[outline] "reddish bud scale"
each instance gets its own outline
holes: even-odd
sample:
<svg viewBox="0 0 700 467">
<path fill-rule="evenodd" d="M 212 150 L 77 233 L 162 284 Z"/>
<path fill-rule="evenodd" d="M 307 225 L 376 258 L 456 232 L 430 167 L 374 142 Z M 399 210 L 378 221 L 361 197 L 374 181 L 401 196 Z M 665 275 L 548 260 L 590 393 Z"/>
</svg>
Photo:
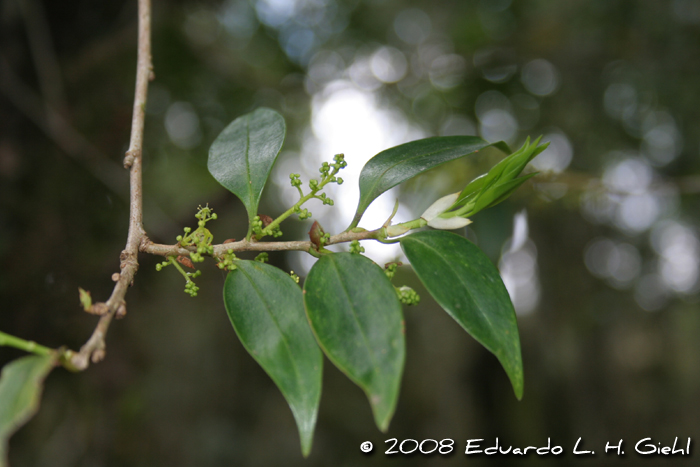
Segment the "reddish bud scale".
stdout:
<svg viewBox="0 0 700 467">
<path fill-rule="evenodd" d="M 315 220 L 308 234 L 311 241 L 316 247 L 318 250 L 321 246 L 321 238 L 325 233 L 319 222 Z"/>
<path fill-rule="evenodd" d="M 263 214 L 259 214 L 259 217 L 260 219 L 263 223 L 263 227 L 266 227 L 273 222 L 273 219 L 269 216 Z"/>
<path fill-rule="evenodd" d="M 177 261 L 181 264 L 189 268 L 194 269 L 195 269 L 194 265 L 190 258 L 185 256 L 177 256 Z"/>
</svg>

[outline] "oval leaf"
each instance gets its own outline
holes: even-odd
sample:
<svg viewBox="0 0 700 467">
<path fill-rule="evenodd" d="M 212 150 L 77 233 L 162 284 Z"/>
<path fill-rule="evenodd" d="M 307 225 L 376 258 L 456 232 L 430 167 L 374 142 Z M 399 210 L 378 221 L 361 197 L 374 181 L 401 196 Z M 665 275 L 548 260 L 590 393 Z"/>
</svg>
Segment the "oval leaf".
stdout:
<svg viewBox="0 0 700 467">
<path fill-rule="evenodd" d="M 465 238 L 450 232 L 436 231 L 421 231 L 405 237 L 401 240 L 402 248 L 422 283 L 438 303 L 451 316 L 471 335 L 498 358 L 509 377 L 517 398 L 521 400 L 523 392 L 523 372 L 519 337 L 515 312 L 507 291 L 496 268 L 481 250 Z"/>
<path fill-rule="evenodd" d="M 57 358 L 53 355 L 45 356 L 30 355 L 10 362 L 3 368 L 0 380 L 0 465 L 6 465 L 7 444 L 11 435 L 28 421 L 35 414 L 38 409 L 44 380 L 55 366 Z"/>
<path fill-rule="evenodd" d="M 274 381 L 286 399 L 293 413 L 299 430 L 303 455 L 307 456 L 310 452 L 320 399 L 323 361 L 322 354 L 316 343 L 305 316 L 301 289 L 288 275 L 279 269 L 265 263 L 241 260 L 235 263 L 237 268 L 228 274 L 224 288 L 224 301 L 227 313 L 239 338 L 246 349 Z"/>
<path fill-rule="evenodd" d="M 361 172 L 359 181 L 360 191 L 360 198 L 354 219 L 348 229 L 356 227 L 365 211 L 374 200 L 383 193 L 393 187 L 412 178 L 417 175 L 447 162 L 476 152 L 490 146 L 494 146 L 507 153 L 511 152 L 504 142 L 489 143 L 479 137 L 471 136 L 447 136 L 445 137 L 432 137 L 403 144 L 383 151 L 376 155 L 366 163 Z"/>
<path fill-rule="evenodd" d="M 261 194 L 271 170 L 280 151 L 285 137 L 286 129 L 283 117 L 272 109 L 260 108 L 236 119 L 221 132 L 209 149 L 208 168 L 213 177 L 222 185 L 242 200 L 245 206 L 250 220 L 256 215 Z"/>
<path fill-rule="evenodd" d="M 376 424 L 382 431 L 386 431 L 396 406 L 405 357 L 405 346 L 402 311 L 394 287 L 381 269 L 370 260 L 360 255 L 348 253 L 337 253 L 324 256 L 312 267 L 304 286 L 304 301 L 308 318 L 317 340 L 330 360 L 366 393 L 373 411 Z"/>
</svg>

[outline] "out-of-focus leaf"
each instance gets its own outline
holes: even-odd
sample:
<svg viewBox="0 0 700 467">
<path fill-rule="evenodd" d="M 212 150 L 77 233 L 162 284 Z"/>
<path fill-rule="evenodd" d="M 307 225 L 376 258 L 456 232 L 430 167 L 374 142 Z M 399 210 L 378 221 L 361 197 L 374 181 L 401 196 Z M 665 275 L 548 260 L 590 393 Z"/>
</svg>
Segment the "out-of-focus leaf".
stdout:
<svg viewBox="0 0 700 467">
<path fill-rule="evenodd" d="M 353 381 L 365 391 L 371 405 L 376 424 L 382 431 L 386 431 L 396 406 L 405 357 L 405 345 L 401 307 L 394 288 L 382 269 L 364 256 L 348 253 L 338 253 L 324 256 L 312 267 L 304 286 L 304 301 L 308 317 L 317 340 L 330 360 Z"/>
<path fill-rule="evenodd" d="M 293 413 L 299 430 L 303 455 L 307 456 L 310 452 L 320 399 L 323 361 L 322 354 L 309 327 L 305 314 L 301 289 L 288 275 L 276 267 L 256 261 L 240 261 L 235 262 L 237 268 L 228 274 L 224 288 L 224 302 L 229 317 L 238 336 L 246 349 L 275 382 L 287 401 Z"/>
<path fill-rule="evenodd" d="M 354 219 L 348 229 L 356 227 L 365 211 L 374 200 L 383 193 L 393 187 L 412 178 L 417 175 L 447 162 L 476 152 L 487 147 L 494 146 L 507 153 L 511 151 L 504 142 L 489 143 L 482 139 L 474 136 L 447 136 L 428 138 L 403 144 L 383 151 L 376 155 L 365 164 L 360 175 L 360 198 Z"/>
<path fill-rule="evenodd" d="M 499 359 L 510 380 L 517 398 L 521 400 L 523 392 L 523 372 L 519 337 L 515 312 L 507 291 L 495 266 L 473 243 L 456 234 L 442 231 L 420 231 L 402 238 L 401 246 L 419 278 L 440 306 L 462 326 L 472 336 Z"/>
<path fill-rule="evenodd" d="M 207 168 L 218 182 L 241 199 L 247 210 L 250 222 L 256 214 L 262 191 L 281 148 L 286 134 L 286 127 L 283 117 L 272 109 L 260 108 L 251 113 L 237 118 L 220 133 L 210 148 Z"/>
<path fill-rule="evenodd" d="M 92 301 L 90 292 L 83 289 L 79 287 L 79 299 L 81 304 L 83 308 L 86 312 L 90 312 L 90 311 L 92 307 Z"/>
<path fill-rule="evenodd" d="M 7 446 L 10 436 L 28 421 L 38 410 L 44 380 L 55 366 L 57 359 L 54 355 L 45 356 L 31 355 L 10 362 L 3 368 L 0 380 L 0 467 L 6 465 Z"/>
</svg>

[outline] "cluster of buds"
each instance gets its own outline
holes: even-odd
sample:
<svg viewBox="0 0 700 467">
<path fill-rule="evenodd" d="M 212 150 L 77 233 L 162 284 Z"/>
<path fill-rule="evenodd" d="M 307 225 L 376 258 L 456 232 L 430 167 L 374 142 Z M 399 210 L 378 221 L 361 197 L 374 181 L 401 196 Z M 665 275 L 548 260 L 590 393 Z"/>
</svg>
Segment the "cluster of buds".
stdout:
<svg viewBox="0 0 700 467">
<path fill-rule="evenodd" d="M 219 269 L 231 271 L 237 268 L 234 263 L 238 258 L 235 255 L 233 250 L 227 250 L 224 254 L 223 258 L 217 263 L 217 267 L 219 267 Z"/>
<path fill-rule="evenodd" d="M 204 261 L 203 254 L 213 255 L 213 249 L 212 245 L 213 236 L 206 226 L 207 222 L 217 219 L 217 214 L 213 213 L 213 210 L 206 205 L 203 209 L 200 205 L 198 211 L 195 216 L 198 220 L 198 228 L 193 231 L 190 227 L 185 227 L 184 230 L 185 235 L 178 235 L 176 239 L 181 247 L 195 246 L 197 251 L 190 254 L 190 259 L 194 262 L 200 262 Z"/>
<path fill-rule="evenodd" d="M 299 220 L 304 220 L 309 218 L 312 217 L 312 214 L 308 209 L 304 208 L 303 209 L 299 206 L 294 206 L 294 211 L 298 216 Z"/>
<path fill-rule="evenodd" d="M 409 306 L 418 304 L 420 300 L 420 296 L 411 287 L 405 286 L 394 287 L 400 303 Z M 403 263 L 399 262 L 386 263 L 384 272 L 390 280 L 392 280 L 398 268 Z"/>
<path fill-rule="evenodd" d="M 257 238 L 261 238 L 265 236 L 272 236 L 273 238 L 277 238 L 283 235 L 283 233 L 279 227 L 279 225 L 275 225 L 274 227 L 269 227 L 273 222 L 272 217 L 265 215 L 259 215 L 254 217 L 251 223 L 251 228 L 253 233 Z"/>
<path fill-rule="evenodd" d="M 328 178 L 331 183 L 336 183 L 339 185 L 343 183 L 343 179 L 335 176 L 338 172 L 347 166 L 347 163 L 344 159 L 344 154 L 336 154 L 334 157 L 334 163 L 330 164 L 324 161 L 319 171 L 323 175 L 324 179 Z M 331 172 L 331 167 L 333 169 Z"/>
<path fill-rule="evenodd" d="M 217 216 L 208 205 L 204 207 L 199 206 L 198 211 L 195 215 L 198 220 L 198 226 L 194 231 L 189 227 L 184 228 L 184 235 L 178 235 L 176 238 L 179 246 L 186 248 L 195 246 L 196 250 L 190 253 L 189 257 L 185 256 L 169 256 L 166 261 L 156 264 L 156 270 L 159 271 L 169 265 L 173 265 L 184 277 L 186 281 L 185 292 L 193 297 L 197 296 L 198 288 L 193 280 L 201 275 L 201 271 L 197 270 L 194 272 L 185 272 L 180 265 L 194 269 L 194 263 L 200 262 L 204 262 L 204 255 L 213 255 L 214 251 L 212 244 L 213 236 L 206 226 L 207 222 L 217 219 Z"/>
<path fill-rule="evenodd" d="M 317 193 L 330 183 L 335 183 L 339 185 L 343 184 L 343 179 L 337 176 L 338 172 L 347 166 L 343 153 L 334 156 L 334 163 L 323 162 L 319 170 L 321 176 L 320 180 L 313 179 L 309 180 L 309 186 L 310 192 L 308 195 L 304 195 L 302 188 L 303 183 L 300 178 L 301 174 L 293 173 L 289 175 L 291 186 L 297 188 L 300 196 L 300 201 L 290 209 L 297 214 L 300 220 L 304 220 L 312 217 L 312 213 L 306 208 L 301 209 L 301 205 L 308 200 L 314 198 L 319 200 L 325 205 L 334 206 L 334 201 L 324 193 Z"/>
<path fill-rule="evenodd" d="M 260 252 L 254 259 L 254 261 L 265 263 L 269 261 L 269 254 L 266 252 Z"/>
<path fill-rule="evenodd" d="M 196 297 L 198 292 L 199 288 L 192 280 L 188 280 L 186 283 L 184 291 L 192 297 Z M 199 270 L 192 273 L 187 273 L 188 276 L 191 276 L 191 278 L 195 278 L 202 274 L 200 270 Z"/>
<path fill-rule="evenodd" d="M 356 254 L 360 254 L 365 252 L 365 248 L 361 246 L 360 242 L 357 240 L 353 240 L 350 244 L 350 253 Z"/>
<path fill-rule="evenodd" d="M 399 287 L 401 288 L 396 288 L 396 292 L 400 302 L 405 305 L 409 306 L 416 305 L 420 302 L 420 297 L 418 293 L 410 287 L 406 286 Z"/>
<path fill-rule="evenodd" d="M 495 165 L 489 172 L 473 180 L 462 191 L 448 195 L 438 200 L 425 211 L 421 216 L 428 226 L 438 229 L 450 230 L 463 227 L 471 223 L 470 217 L 484 209 L 497 205 L 506 199 L 522 184 L 538 173 L 531 173 L 522 177 L 518 177 L 527 164 L 535 157 L 547 148 L 548 142 L 539 146 L 540 137 L 531 144 L 529 137 L 521 148 Z"/>
</svg>

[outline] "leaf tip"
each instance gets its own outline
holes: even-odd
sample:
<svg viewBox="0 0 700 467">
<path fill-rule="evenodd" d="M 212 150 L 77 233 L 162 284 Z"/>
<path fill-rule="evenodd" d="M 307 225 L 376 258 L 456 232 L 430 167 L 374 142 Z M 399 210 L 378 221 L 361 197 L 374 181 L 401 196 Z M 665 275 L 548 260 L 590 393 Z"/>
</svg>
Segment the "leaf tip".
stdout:
<svg viewBox="0 0 700 467">
<path fill-rule="evenodd" d="M 312 447 L 313 437 L 312 433 L 304 434 L 300 433 L 300 436 L 302 455 L 305 459 L 309 457 Z"/>
<path fill-rule="evenodd" d="M 519 383 L 513 386 L 513 387 L 517 400 L 520 401 L 522 400 L 524 392 L 524 387 L 522 379 L 518 382 Z"/>
</svg>

